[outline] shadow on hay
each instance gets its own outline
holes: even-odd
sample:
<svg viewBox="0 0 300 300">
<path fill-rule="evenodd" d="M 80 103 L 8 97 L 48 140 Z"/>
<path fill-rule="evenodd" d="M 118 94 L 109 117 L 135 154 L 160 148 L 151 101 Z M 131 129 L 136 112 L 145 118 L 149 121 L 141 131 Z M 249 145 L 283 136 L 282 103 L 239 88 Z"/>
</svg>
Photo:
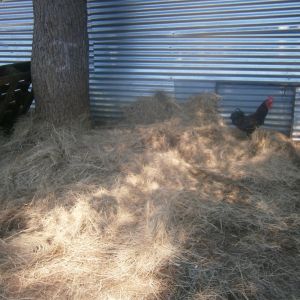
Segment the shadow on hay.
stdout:
<svg viewBox="0 0 300 300">
<path fill-rule="evenodd" d="M 181 246 L 184 250 L 183 255 L 176 263 L 165 266 L 160 272 L 170 279 L 170 288 L 161 293 L 161 299 L 279 299 L 296 299 L 300 297 L 299 280 L 300 269 L 299 264 L 299 232 L 300 226 L 298 218 L 299 210 L 300 188 L 297 181 L 287 187 L 285 182 L 271 181 L 267 183 L 264 177 L 257 177 L 256 180 L 261 181 L 263 186 L 258 187 L 255 182 L 245 189 L 243 184 L 254 181 L 252 177 L 235 180 L 209 173 L 205 170 L 200 178 L 209 177 L 210 182 L 217 182 L 224 186 L 224 191 L 223 195 L 208 194 L 204 196 L 188 190 L 182 192 L 178 206 L 173 212 L 173 224 L 183 229 L 187 233 L 187 238 Z M 279 190 L 290 193 L 290 188 L 295 192 L 286 196 L 286 202 L 282 203 L 281 195 L 277 194 Z M 226 185 L 230 185 L 230 190 L 238 189 L 234 199 L 228 197 Z M 270 163 L 270 158 L 260 163 L 257 168 Z M 268 199 L 262 205 L 260 198 Z M 192 220 L 194 220 L 194 226 L 190 226 Z M 262 194 L 257 194 L 258 188 Z M 193 204 L 198 201 L 198 205 Z"/>
</svg>

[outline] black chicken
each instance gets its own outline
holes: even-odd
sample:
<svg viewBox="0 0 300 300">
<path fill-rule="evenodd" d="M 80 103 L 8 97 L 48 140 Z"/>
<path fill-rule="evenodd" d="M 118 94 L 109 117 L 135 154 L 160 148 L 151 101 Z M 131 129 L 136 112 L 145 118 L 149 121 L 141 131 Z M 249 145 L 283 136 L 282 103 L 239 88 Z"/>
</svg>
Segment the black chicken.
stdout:
<svg viewBox="0 0 300 300">
<path fill-rule="evenodd" d="M 242 131 L 246 132 L 249 137 L 259 126 L 263 125 L 266 117 L 273 104 L 273 97 L 269 96 L 257 109 L 255 113 L 249 115 L 245 115 L 244 112 L 239 109 L 236 109 L 233 113 L 232 111 L 231 116 L 232 124 L 234 125 Z"/>
</svg>

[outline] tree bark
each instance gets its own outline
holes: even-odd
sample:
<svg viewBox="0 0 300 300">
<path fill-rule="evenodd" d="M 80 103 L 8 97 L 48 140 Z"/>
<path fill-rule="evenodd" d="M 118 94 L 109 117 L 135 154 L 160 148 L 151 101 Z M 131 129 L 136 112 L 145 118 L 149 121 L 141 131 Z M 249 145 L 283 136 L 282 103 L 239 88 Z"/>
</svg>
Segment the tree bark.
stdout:
<svg viewBox="0 0 300 300">
<path fill-rule="evenodd" d="M 86 0 L 33 0 L 34 16 L 34 28 L 31 72 L 37 112 L 42 118 L 58 125 L 75 121 L 81 115 L 89 113 L 88 80 L 88 46 L 87 23 L 87 15 Z"/>
</svg>

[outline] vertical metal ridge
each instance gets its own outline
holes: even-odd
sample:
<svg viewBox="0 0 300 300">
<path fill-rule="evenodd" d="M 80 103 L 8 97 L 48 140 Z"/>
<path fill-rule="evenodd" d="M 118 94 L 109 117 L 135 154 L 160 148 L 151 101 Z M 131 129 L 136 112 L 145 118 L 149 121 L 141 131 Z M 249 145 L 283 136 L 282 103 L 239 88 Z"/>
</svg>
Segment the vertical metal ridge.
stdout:
<svg viewBox="0 0 300 300">
<path fill-rule="evenodd" d="M 292 132 L 292 136 L 293 140 L 298 141 L 300 141 L 300 88 L 299 86 L 296 90 L 295 100 L 294 109 L 293 123 Z"/>
</svg>

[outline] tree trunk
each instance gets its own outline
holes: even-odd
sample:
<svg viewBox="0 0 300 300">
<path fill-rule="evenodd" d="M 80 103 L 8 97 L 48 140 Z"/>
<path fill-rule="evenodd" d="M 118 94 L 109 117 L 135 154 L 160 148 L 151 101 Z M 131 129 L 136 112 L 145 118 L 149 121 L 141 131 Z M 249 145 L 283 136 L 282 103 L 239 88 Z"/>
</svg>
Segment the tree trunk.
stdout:
<svg viewBox="0 0 300 300">
<path fill-rule="evenodd" d="M 59 125 L 72 122 L 77 119 L 81 115 L 89 113 L 88 82 L 88 46 L 87 23 L 87 15 L 86 0 L 33 0 L 34 16 L 34 26 L 32 60 L 32 81 L 36 104 L 36 111 L 44 119 Z"/>
</svg>

